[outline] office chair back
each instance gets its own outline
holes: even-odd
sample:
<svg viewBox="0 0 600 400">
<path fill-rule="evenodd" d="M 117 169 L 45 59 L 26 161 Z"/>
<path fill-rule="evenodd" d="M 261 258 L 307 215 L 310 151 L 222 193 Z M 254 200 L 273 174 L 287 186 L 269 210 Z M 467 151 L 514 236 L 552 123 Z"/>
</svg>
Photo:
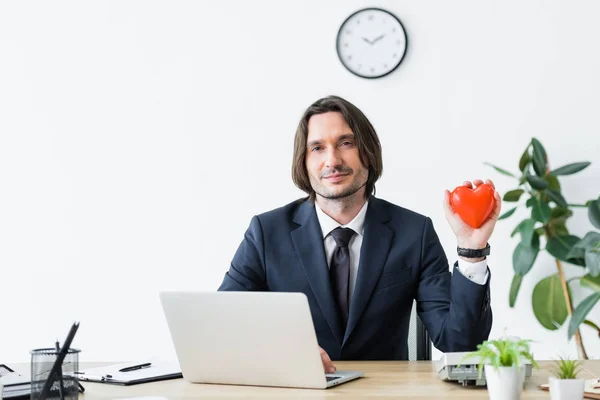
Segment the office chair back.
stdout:
<svg viewBox="0 0 600 400">
<path fill-rule="evenodd" d="M 408 344 L 407 342 L 408 348 L 409 360 L 431 360 L 431 341 L 423 323 L 419 317 L 416 310 L 416 302 L 413 303 L 409 327 Z"/>
</svg>

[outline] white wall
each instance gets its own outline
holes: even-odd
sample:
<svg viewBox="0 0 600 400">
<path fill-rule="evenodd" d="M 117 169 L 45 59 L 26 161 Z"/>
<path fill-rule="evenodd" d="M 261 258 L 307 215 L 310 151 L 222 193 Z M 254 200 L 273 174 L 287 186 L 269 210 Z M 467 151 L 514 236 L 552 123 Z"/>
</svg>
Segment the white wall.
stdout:
<svg viewBox="0 0 600 400">
<path fill-rule="evenodd" d="M 31 348 L 51 345 L 57 337 L 62 340 L 73 320 L 82 321 L 74 346 L 83 349 L 82 360 L 134 360 L 152 355 L 175 356 L 156 292 L 165 289 L 215 290 L 218 286 L 252 216 L 301 197 L 290 178 L 292 139 L 298 119 L 309 103 L 326 94 L 339 94 L 361 107 L 377 128 L 384 150 L 384 175 L 377 187 L 379 196 L 432 217 L 448 255 L 454 260 L 455 240 L 441 209 L 442 192 L 468 179 L 492 177 L 503 194 L 514 183 L 482 164 L 486 160 L 514 170 L 525 144 L 535 135 L 546 145 L 553 166 L 584 159 L 595 163 L 582 173 L 563 179 L 564 194 L 570 202 L 581 202 L 597 196 L 600 185 L 599 133 L 600 53 L 596 50 L 600 29 L 596 20 L 600 7 L 597 1 L 377 1 L 237 1 L 0 2 L 0 302 L 1 306 L 0 361 L 26 361 Z M 395 13 L 404 23 L 409 35 L 409 52 L 399 69 L 382 80 L 360 80 L 344 70 L 334 53 L 337 28 L 350 13 L 363 6 L 381 6 Z M 575 355 L 575 345 L 566 341 L 566 331 L 547 332 L 534 320 L 529 301 L 533 283 L 556 270 L 549 256 L 541 254 L 533 271 L 526 277 L 515 310 L 507 307 L 515 242 L 508 237 L 518 218 L 499 223 L 491 242 L 492 299 L 495 316 L 492 337 L 507 333 L 535 339 L 536 356 L 549 359 L 559 352 Z M 583 330 L 590 355 L 600 357 L 600 344 L 592 331 Z M 583 212 L 568 226 L 579 235 L 591 228 Z"/>
</svg>

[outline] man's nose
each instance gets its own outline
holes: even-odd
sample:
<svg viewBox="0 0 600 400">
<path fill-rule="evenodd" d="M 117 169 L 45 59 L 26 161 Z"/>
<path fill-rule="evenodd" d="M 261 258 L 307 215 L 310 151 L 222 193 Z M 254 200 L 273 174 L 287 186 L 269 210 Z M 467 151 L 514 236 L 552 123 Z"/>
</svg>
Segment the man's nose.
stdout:
<svg viewBox="0 0 600 400">
<path fill-rule="evenodd" d="M 342 164 L 339 150 L 337 148 L 333 148 L 333 149 L 328 150 L 326 156 L 326 166 L 329 168 L 333 168 L 337 167 Z"/>
</svg>

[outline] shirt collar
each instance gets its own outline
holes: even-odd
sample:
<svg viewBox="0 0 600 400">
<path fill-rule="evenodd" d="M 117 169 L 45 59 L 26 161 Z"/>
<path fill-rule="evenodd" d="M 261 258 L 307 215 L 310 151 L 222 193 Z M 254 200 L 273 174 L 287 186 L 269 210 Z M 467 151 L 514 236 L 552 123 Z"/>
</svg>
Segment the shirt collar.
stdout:
<svg viewBox="0 0 600 400">
<path fill-rule="evenodd" d="M 351 222 L 345 225 L 340 224 L 321 210 L 321 209 L 315 201 L 315 207 L 319 223 L 321 227 L 323 238 L 327 237 L 333 230 L 340 226 L 344 228 L 350 228 L 358 234 L 362 236 L 364 232 L 364 226 L 367 208 L 368 206 L 368 199 L 361 209 Z"/>
</svg>

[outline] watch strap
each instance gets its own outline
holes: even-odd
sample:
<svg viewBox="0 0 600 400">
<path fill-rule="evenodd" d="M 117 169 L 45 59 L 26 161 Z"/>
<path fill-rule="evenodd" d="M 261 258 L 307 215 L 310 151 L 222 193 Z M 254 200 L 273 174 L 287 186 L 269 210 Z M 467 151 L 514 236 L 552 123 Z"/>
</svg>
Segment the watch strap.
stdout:
<svg viewBox="0 0 600 400">
<path fill-rule="evenodd" d="M 470 258 L 477 258 L 484 257 L 490 254 L 490 247 L 489 243 L 487 243 L 485 248 L 480 249 L 476 249 L 462 248 L 457 246 L 457 251 L 458 255 L 463 257 Z"/>
</svg>

